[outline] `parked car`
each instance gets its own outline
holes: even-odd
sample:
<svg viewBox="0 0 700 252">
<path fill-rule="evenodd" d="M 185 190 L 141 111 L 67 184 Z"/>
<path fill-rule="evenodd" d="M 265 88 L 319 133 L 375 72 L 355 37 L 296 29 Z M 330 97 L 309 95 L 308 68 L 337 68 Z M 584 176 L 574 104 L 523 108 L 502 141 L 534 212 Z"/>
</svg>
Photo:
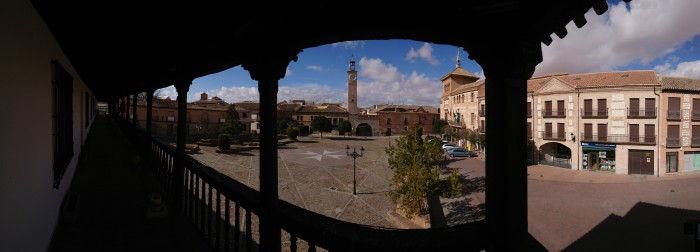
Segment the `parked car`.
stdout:
<svg viewBox="0 0 700 252">
<path fill-rule="evenodd" d="M 431 135 L 425 137 L 426 142 L 430 142 L 435 141 L 440 139 L 436 136 L 429 136 Z"/>
<path fill-rule="evenodd" d="M 445 151 L 447 151 L 451 149 L 457 148 L 461 148 L 457 146 L 453 145 L 455 144 L 448 143 L 446 143 L 442 145 L 442 149 Z"/>
<path fill-rule="evenodd" d="M 476 157 L 477 155 L 475 152 L 469 151 L 465 149 L 461 148 L 454 148 L 447 151 L 447 152 L 450 157 Z"/>
</svg>

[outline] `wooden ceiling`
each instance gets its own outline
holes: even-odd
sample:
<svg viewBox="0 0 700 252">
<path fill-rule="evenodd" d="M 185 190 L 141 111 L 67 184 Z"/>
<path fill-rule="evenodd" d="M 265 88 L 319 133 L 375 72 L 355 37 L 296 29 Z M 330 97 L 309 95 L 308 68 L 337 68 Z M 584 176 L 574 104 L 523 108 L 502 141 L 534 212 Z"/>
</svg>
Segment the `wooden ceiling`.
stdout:
<svg viewBox="0 0 700 252">
<path fill-rule="evenodd" d="M 570 1 L 548 0 L 488 0 L 464 1 L 451 5 L 424 3 L 419 5 L 379 6 L 356 3 L 338 4 L 304 2 L 279 4 L 265 3 L 247 4 L 200 1 L 185 3 L 171 1 L 155 4 L 138 1 L 96 1 L 76 3 L 68 1 L 33 0 L 34 6 L 45 21 L 81 77 L 99 98 L 104 100 L 130 93 L 168 86 L 177 81 L 185 81 L 240 65 L 245 60 L 265 54 L 289 59 L 303 49 L 340 41 L 383 39 L 408 39 L 461 46 L 473 56 L 495 45 L 503 46 L 505 40 L 517 46 L 519 40 L 534 40 L 547 44 L 551 43 L 551 35 L 566 36 L 565 25 L 573 20 L 581 27 L 584 23 L 583 14 L 593 7 L 600 15 L 608 9 L 605 0 L 584 0 Z"/>
</svg>

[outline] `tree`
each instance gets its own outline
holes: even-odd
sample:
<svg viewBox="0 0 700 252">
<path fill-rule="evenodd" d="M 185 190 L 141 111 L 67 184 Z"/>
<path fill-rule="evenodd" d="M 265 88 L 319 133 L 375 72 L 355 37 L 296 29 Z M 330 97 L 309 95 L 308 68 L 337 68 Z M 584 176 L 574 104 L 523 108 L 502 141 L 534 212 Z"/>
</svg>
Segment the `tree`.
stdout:
<svg viewBox="0 0 700 252">
<path fill-rule="evenodd" d="M 435 141 L 423 142 L 421 138 L 417 136 L 419 125 L 414 123 L 411 132 L 401 137 L 395 141 L 396 144 L 385 148 L 388 158 L 389 167 L 393 170 L 392 184 L 395 188 L 387 193 L 394 204 L 398 203 L 399 207 L 404 211 L 409 219 L 415 214 L 427 214 L 427 198 L 431 196 L 440 195 L 445 195 L 449 197 L 458 197 L 461 193 L 461 183 L 453 183 L 459 180 L 457 173 L 453 172 L 447 177 L 446 182 L 441 183 L 439 176 L 439 167 L 444 159 L 444 155 L 439 142 Z"/>
<path fill-rule="evenodd" d="M 278 133 L 281 134 L 285 134 L 288 127 L 288 123 L 287 120 L 283 119 L 278 119 L 277 123 Z"/>
<path fill-rule="evenodd" d="M 221 133 L 224 133 L 229 135 L 233 140 L 240 133 L 242 126 L 239 120 L 238 113 L 235 108 L 235 104 L 230 104 L 226 112 L 226 116 L 225 121 L 222 126 L 221 129 Z"/>
<path fill-rule="evenodd" d="M 346 132 L 348 132 L 352 131 L 352 126 L 350 122 L 351 121 L 346 120 L 342 120 L 339 124 L 338 126 L 339 134 L 344 135 L 345 135 Z"/>
<path fill-rule="evenodd" d="M 295 127 L 290 127 L 286 129 L 286 133 L 289 139 L 294 140 L 296 140 L 298 136 L 300 131 L 299 128 Z"/>
<path fill-rule="evenodd" d="M 313 119 L 311 123 L 311 130 L 318 131 L 321 133 L 321 138 L 323 138 L 323 135 L 322 135 L 324 131 L 329 132 L 331 131 L 332 127 L 331 123 L 329 119 L 323 116 L 318 116 Z"/>
<path fill-rule="evenodd" d="M 446 120 L 440 119 L 433 124 L 433 125 L 432 131 L 435 133 L 439 133 L 437 134 L 443 133 L 443 128 L 449 124 Z"/>
</svg>

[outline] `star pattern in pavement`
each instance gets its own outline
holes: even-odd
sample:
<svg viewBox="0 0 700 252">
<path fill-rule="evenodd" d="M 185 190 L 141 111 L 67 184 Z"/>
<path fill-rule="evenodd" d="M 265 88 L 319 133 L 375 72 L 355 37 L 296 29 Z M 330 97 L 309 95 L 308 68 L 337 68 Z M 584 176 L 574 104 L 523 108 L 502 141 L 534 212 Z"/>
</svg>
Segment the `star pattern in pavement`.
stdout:
<svg viewBox="0 0 700 252">
<path fill-rule="evenodd" d="M 317 161 L 321 161 L 324 156 L 336 159 L 340 159 L 340 157 L 345 156 L 347 155 L 338 154 L 330 155 L 330 154 L 338 152 L 336 151 L 332 151 L 324 150 L 323 153 L 317 153 L 309 151 L 306 151 L 306 153 L 302 153 L 302 155 L 312 155 L 308 157 L 305 157 L 305 159 L 316 159 Z"/>
</svg>

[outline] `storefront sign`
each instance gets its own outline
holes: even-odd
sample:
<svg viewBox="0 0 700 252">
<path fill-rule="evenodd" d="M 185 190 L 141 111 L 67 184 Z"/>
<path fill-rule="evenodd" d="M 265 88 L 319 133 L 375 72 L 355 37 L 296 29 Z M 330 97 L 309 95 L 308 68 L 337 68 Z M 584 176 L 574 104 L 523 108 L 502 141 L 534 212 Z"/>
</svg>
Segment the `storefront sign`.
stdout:
<svg viewBox="0 0 700 252">
<path fill-rule="evenodd" d="M 614 151 L 616 147 L 616 145 L 615 144 L 603 143 L 596 143 L 582 142 L 581 145 L 583 150 L 597 150 Z M 600 154 L 602 158 L 605 158 L 605 154 Z"/>
<path fill-rule="evenodd" d="M 599 154 L 599 158 L 606 158 L 606 153 L 608 152 L 604 151 L 600 151 Z"/>
<path fill-rule="evenodd" d="M 650 158 L 646 158 L 646 162 L 649 163 L 651 162 Z"/>
</svg>

